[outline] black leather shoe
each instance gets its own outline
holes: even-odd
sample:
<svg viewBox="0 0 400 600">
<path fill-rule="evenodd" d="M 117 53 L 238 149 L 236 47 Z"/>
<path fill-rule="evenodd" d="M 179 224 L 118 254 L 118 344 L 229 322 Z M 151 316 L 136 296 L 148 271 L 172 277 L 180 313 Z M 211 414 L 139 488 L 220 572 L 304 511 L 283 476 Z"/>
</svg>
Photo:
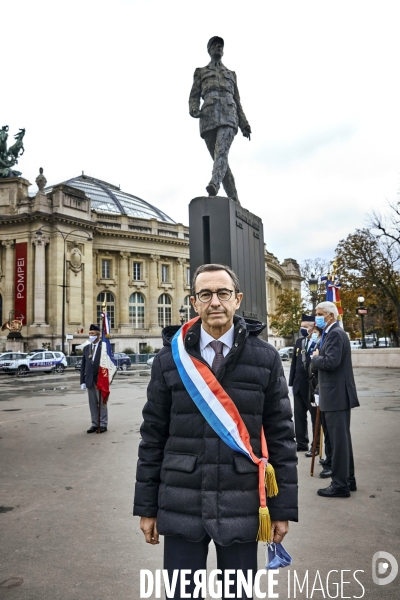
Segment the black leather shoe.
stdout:
<svg viewBox="0 0 400 600">
<path fill-rule="evenodd" d="M 310 450 L 305 453 L 305 457 L 311 457 L 313 456 L 313 452 L 311 448 Z M 315 451 L 315 455 L 316 457 L 319 453 L 319 450 L 316 449 Z"/>
<path fill-rule="evenodd" d="M 319 460 L 319 464 L 323 465 L 327 464 L 325 462 L 325 459 L 320 458 Z"/>
<path fill-rule="evenodd" d="M 320 496 L 325 497 L 341 497 L 345 498 L 350 497 L 350 492 L 343 491 L 341 488 L 336 489 L 331 486 L 329 486 L 329 487 L 317 490 L 317 494 Z"/>
<path fill-rule="evenodd" d="M 88 434 L 93 433 L 97 431 L 97 427 L 93 426 L 91 427 L 89 427 L 91 428 L 87 430 L 87 432 Z"/>
<path fill-rule="evenodd" d="M 324 469 L 320 472 L 319 477 L 322 478 L 330 478 L 332 475 L 332 470 L 328 469 Z"/>
<path fill-rule="evenodd" d="M 102 433 L 107 431 L 107 427 L 100 427 L 100 431 L 98 432 Z"/>
<path fill-rule="evenodd" d="M 350 481 L 349 485 L 351 493 L 352 492 L 353 492 L 357 491 L 357 487 L 355 479 L 354 481 Z"/>
</svg>

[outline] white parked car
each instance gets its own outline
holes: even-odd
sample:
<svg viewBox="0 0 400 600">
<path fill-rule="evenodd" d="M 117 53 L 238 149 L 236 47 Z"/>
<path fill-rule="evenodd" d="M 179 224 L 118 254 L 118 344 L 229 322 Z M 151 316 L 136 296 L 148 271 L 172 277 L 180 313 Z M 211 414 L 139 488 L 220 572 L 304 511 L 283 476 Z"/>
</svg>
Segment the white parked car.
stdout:
<svg viewBox="0 0 400 600">
<path fill-rule="evenodd" d="M 155 357 L 151 357 L 151 358 L 147 360 L 147 365 L 151 368 Z"/>
<path fill-rule="evenodd" d="M 282 361 L 289 360 L 291 360 L 293 355 L 294 347 L 292 346 L 288 347 L 285 347 L 278 350 L 278 352 L 280 356 Z"/>
<path fill-rule="evenodd" d="M 352 350 L 359 349 L 363 348 L 362 347 L 362 345 L 361 341 L 357 340 L 350 340 L 350 345 Z"/>
<path fill-rule="evenodd" d="M 5 352 L 0 355 L 0 369 L 3 369 L 4 365 L 8 366 L 11 363 L 18 363 L 26 357 L 27 355 L 26 353 L 12 352 Z"/>
<path fill-rule="evenodd" d="M 50 372 L 62 373 L 67 366 L 67 362 L 65 356 L 62 352 L 54 352 L 45 350 L 42 352 L 30 352 L 22 359 L 18 359 L 7 361 L 3 366 L 3 371 L 11 373 L 16 371 L 22 375 L 26 374 L 29 372 Z"/>
</svg>

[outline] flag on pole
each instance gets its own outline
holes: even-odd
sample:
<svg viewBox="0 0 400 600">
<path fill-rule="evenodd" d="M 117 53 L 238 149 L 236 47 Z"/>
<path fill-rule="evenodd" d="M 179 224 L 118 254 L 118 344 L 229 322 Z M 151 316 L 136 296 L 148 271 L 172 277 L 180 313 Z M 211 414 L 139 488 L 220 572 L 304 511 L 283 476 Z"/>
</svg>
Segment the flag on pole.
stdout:
<svg viewBox="0 0 400 600">
<path fill-rule="evenodd" d="M 110 328 L 107 314 L 105 311 L 102 315 L 103 326 L 102 329 L 101 351 L 97 385 L 97 389 L 101 391 L 103 403 L 107 403 L 110 392 L 110 386 L 117 369 L 116 364 L 111 347 L 110 339 Z"/>
<path fill-rule="evenodd" d="M 321 282 L 326 281 L 326 301 L 333 302 L 336 306 L 338 310 L 338 320 L 340 325 L 342 326 L 342 321 L 343 309 L 341 303 L 340 294 L 339 290 L 340 290 L 341 285 L 336 274 L 332 277 L 328 276 L 322 276 L 320 279 Z"/>
</svg>

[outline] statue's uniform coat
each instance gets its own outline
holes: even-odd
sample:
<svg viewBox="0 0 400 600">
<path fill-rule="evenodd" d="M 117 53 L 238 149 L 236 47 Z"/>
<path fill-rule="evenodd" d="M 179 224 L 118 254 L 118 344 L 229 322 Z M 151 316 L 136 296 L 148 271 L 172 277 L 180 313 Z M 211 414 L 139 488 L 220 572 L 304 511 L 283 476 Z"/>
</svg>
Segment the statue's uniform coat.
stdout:
<svg viewBox="0 0 400 600">
<path fill-rule="evenodd" d="M 148 392 L 148 400 L 144 407 L 135 496 L 134 514 L 147 517 L 157 517 L 157 530 L 165 536 L 179 535 L 196 543 L 208 534 L 216 543 L 224 546 L 237 542 L 250 542 L 256 540 L 259 518 L 258 467 L 243 455 L 230 449 L 218 436 L 206 421 L 187 392 L 180 377 L 172 355 L 170 340 L 176 328 L 164 330 L 165 347 L 155 356 Z M 262 329 L 258 323 L 251 332 L 243 319 L 235 317 L 234 343 L 216 377 L 235 403 L 247 427 L 255 455 L 260 456 L 260 433 L 263 424 L 267 440 L 271 463 L 275 468 L 279 490 L 278 496 L 267 500 L 272 520 L 297 520 L 297 461 L 291 410 L 286 383 L 279 355 L 272 346 L 256 336 Z M 184 343 L 188 353 L 203 361 L 199 351 L 200 322 L 196 322 L 187 332 Z"/>
<path fill-rule="evenodd" d="M 233 128 L 237 134 L 238 126 L 242 130 L 249 125 L 241 105 L 235 72 L 228 69 L 221 63 L 219 67 L 215 66 L 212 60 L 208 65 L 202 68 L 196 68 L 194 75 L 194 80 L 189 100 L 189 110 L 191 117 L 200 107 L 200 103 L 201 97 L 204 101 L 201 109 L 200 124 L 200 131 L 201 137 L 204 137 L 204 133 L 221 126 L 228 126 Z"/>
</svg>

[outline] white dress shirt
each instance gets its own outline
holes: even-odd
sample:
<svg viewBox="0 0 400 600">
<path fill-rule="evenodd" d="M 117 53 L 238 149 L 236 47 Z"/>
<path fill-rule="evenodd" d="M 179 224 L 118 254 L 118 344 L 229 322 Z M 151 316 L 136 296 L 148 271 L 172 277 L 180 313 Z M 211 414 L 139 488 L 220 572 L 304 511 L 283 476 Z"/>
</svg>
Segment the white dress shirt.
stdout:
<svg viewBox="0 0 400 600">
<path fill-rule="evenodd" d="M 97 350 L 97 349 L 99 345 L 100 340 L 95 344 L 91 344 L 92 348 L 91 349 L 92 357 L 92 361 L 94 361 Z"/>
<path fill-rule="evenodd" d="M 200 340 L 200 352 L 203 359 L 211 366 L 215 355 L 215 351 L 209 344 L 214 341 L 221 341 L 224 345 L 222 350 L 224 357 L 228 354 L 233 345 L 234 339 L 234 325 L 232 324 L 231 328 L 222 336 L 217 340 L 207 333 L 201 325 Z"/>
</svg>

